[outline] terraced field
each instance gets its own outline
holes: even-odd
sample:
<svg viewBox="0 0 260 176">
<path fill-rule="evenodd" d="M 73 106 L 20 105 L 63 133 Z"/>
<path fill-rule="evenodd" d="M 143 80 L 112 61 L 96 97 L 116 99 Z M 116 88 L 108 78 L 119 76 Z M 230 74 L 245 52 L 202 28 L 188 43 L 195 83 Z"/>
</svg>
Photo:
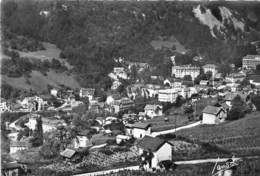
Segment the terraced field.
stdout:
<svg viewBox="0 0 260 176">
<path fill-rule="evenodd" d="M 243 119 L 218 125 L 208 125 L 195 127 L 190 129 L 182 130 L 176 133 L 177 135 L 185 137 L 195 141 L 214 144 L 219 147 L 229 151 L 234 152 L 234 154 L 243 155 L 251 155 L 260 154 L 260 120 L 259 111 L 251 114 L 246 115 Z"/>
</svg>

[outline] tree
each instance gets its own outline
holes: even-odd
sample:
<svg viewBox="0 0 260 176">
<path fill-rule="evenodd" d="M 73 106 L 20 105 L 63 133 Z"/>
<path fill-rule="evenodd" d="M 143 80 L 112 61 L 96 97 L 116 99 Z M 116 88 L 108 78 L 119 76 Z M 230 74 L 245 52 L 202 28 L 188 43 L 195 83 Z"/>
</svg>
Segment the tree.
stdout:
<svg viewBox="0 0 260 176">
<path fill-rule="evenodd" d="M 260 95 L 254 95 L 252 98 L 252 102 L 256 107 L 257 110 L 260 111 Z"/>
<path fill-rule="evenodd" d="M 246 110 L 246 105 L 245 103 L 239 95 L 238 95 L 235 97 L 234 98 L 231 103 L 232 104 L 232 108 L 231 109 L 229 112 L 227 119 L 230 120 L 236 120 L 241 118 L 245 116 L 244 115 Z"/>
<path fill-rule="evenodd" d="M 260 64 L 256 65 L 256 73 L 259 74 L 260 74 Z"/>
<path fill-rule="evenodd" d="M 205 73 L 207 80 L 211 80 L 210 79 L 212 76 L 212 72 L 210 71 L 208 71 Z"/>
<path fill-rule="evenodd" d="M 192 77 L 189 75 L 185 75 L 183 79 L 183 80 L 188 81 L 192 81 Z"/>
</svg>

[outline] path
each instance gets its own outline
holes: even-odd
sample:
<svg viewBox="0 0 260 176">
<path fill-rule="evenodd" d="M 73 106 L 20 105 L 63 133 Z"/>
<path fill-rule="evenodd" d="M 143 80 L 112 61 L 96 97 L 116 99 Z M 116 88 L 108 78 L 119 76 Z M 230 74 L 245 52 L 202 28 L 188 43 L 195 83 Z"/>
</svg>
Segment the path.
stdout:
<svg viewBox="0 0 260 176">
<path fill-rule="evenodd" d="M 224 162 L 231 158 L 207 158 L 209 159 L 187 160 L 189 161 L 175 161 L 174 163 L 178 165 L 183 165 L 188 164 L 188 165 L 192 164 L 196 164 L 209 163 Z M 138 170 L 139 168 L 139 166 L 129 166 L 131 167 L 127 167 L 121 168 L 108 170 L 95 172 L 79 174 L 73 176 L 94 176 L 106 174 L 118 172 L 124 170 Z M 247 159 L 256 159 L 260 157 L 258 156 L 250 156 L 248 157 L 243 157 Z M 233 158 L 232 159 L 236 161 L 242 159 L 244 158 Z"/>
<path fill-rule="evenodd" d="M 201 125 L 201 121 L 199 121 L 188 125 L 179 127 L 175 129 L 173 129 L 157 132 L 152 132 L 151 136 L 155 137 L 161 135 L 173 133 L 180 130 L 194 127 L 200 125 Z"/>
</svg>

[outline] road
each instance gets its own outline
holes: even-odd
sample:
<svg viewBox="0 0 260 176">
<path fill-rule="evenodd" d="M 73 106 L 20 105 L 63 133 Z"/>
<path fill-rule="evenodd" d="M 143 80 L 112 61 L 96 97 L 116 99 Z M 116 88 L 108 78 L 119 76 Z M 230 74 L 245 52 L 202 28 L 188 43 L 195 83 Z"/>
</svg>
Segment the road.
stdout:
<svg viewBox="0 0 260 176">
<path fill-rule="evenodd" d="M 191 128 L 196 126 L 201 125 L 201 121 L 199 121 L 188 125 L 179 127 L 175 129 L 173 129 L 157 132 L 152 132 L 151 136 L 155 137 L 161 135 L 173 133 L 180 130 L 185 129 Z"/>
<path fill-rule="evenodd" d="M 224 162 L 231 158 L 209 158 L 207 159 L 190 160 L 186 161 L 175 161 L 174 163 L 178 165 L 183 165 L 188 164 L 188 165 L 192 164 L 196 164 L 209 163 Z M 108 170 L 95 172 L 79 174 L 73 176 L 94 176 L 106 174 L 118 172 L 124 170 L 138 170 L 139 168 L 139 166 L 129 166 L 131 167 L 127 167 L 121 168 Z M 250 157 L 246 157 L 244 158 L 251 159 L 256 159 L 260 157 L 258 156 L 252 156 Z M 231 159 L 235 160 L 239 160 L 243 158 L 238 158 L 236 157 Z"/>
</svg>

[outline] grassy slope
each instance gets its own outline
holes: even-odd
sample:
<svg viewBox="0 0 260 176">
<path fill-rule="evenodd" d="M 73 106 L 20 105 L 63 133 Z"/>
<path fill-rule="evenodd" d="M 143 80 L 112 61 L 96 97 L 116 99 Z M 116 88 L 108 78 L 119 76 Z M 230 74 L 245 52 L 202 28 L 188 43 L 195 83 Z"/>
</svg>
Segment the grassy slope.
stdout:
<svg viewBox="0 0 260 176">
<path fill-rule="evenodd" d="M 198 140 L 203 142 L 207 142 L 215 144 L 220 147 L 239 154 L 247 154 L 247 152 L 252 151 L 259 153 L 260 145 L 260 119 L 259 112 L 254 112 L 256 113 L 249 114 L 244 118 L 239 120 L 218 125 L 205 125 L 179 131 L 176 135 L 183 136 L 189 138 L 193 140 Z"/>
<path fill-rule="evenodd" d="M 64 72 L 57 72 L 53 70 L 49 70 L 51 71 L 47 72 L 47 76 L 44 76 L 43 74 L 38 71 L 34 71 L 29 75 L 32 77 L 28 78 L 24 77 L 16 78 L 9 77 L 5 75 L 2 75 L 2 79 L 3 83 L 7 83 L 13 87 L 19 89 L 28 90 L 32 89 L 40 92 L 46 90 L 48 84 L 58 88 L 60 84 L 73 88 L 77 88 L 79 87 L 79 83 L 75 79 L 73 74 L 69 75 Z M 59 60 L 60 62 L 65 64 L 65 65 L 68 69 L 72 69 L 72 67 L 66 60 L 59 57 L 60 52 L 61 52 L 59 48 L 58 48 L 54 45 L 50 43 L 43 42 L 43 44 L 46 50 L 41 50 L 33 52 L 24 52 L 18 51 L 21 57 L 27 57 L 33 59 L 38 59 L 42 61 L 46 59 L 50 61 L 54 58 Z"/>
<path fill-rule="evenodd" d="M 2 81 L 3 83 L 7 83 L 13 87 L 16 88 L 25 90 L 29 90 L 32 89 L 40 92 L 46 90 L 48 84 L 53 86 L 55 87 L 59 87 L 60 84 L 63 84 L 69 87 L 74 88 L 78 88 L 79 86 L 78 82 L 75 80 L 73 75 L 70 75 L 70 76 L 63 72 L 64 73 L 59 73 L 52 70 L 51 69 L 48 73 L 47 71 L 47 76 L 45 76 L 41 73 L 38 71 L 31 71 L 33 72 L 29 75 L 32 77 L 28 78 L 23 77 L 25 76 L 19 78 L 15 78 L 7 77 L 6 75 L 2 75 Z"/>
</svg>

